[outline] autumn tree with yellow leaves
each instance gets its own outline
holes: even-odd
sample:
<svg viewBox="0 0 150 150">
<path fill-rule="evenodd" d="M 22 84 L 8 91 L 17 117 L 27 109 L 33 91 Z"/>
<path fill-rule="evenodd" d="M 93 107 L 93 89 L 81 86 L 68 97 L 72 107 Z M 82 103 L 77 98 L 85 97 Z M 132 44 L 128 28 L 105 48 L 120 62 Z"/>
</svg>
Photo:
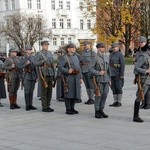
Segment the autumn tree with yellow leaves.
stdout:
<svg viewBox="0 0 150 150">
<path fill-rule="evenodd" d="M 85 0 L 85 2 L 90 9 L 90 5 L 91 6 L 91 10 L 90 11 L 94 16 L 95 14 L 96 20 L 95 27 L 92 29 L 95 34 L 97 34 L 98 41 L 102 41 L 106 43 L 108 45 L 119 40 L 120 41 L 125 45 L 125 56 L 128 56 L 129 50 L 130 42 L 137 38 L 140 33 L 140 21 L 141 19 L 140 0 L 96 0 L 95 6 L 93 5 L 94 1 L 92 0 Z M 96 8 L 94 13 L 94 11 L 93 6 Z"/>
</svg>

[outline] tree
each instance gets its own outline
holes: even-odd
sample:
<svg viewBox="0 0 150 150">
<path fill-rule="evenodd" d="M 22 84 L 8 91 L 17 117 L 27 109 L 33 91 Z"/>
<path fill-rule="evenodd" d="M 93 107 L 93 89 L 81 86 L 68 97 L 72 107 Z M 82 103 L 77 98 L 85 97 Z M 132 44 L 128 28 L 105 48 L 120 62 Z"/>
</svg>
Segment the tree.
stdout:
<svg viewBox="0 0 150 150">
<path fill-rule="evenodd" d="M 42 16 L 30 14 L 30 15 L 21 13 L 23 14 L 14 14 L 10 16 L 9 15 L 8 22 L 3 24 L 0 30 L 0 33 L 4 35 L 6 37 L 15 42 L 15 43 L 18 47 L 21 52 L 23 50 L 25 45 L 28 44 L 30 44 L 32 47 L 36 41 L 40 40 L 41 37 L 50 37 L 51 33 L 50 30 L 44 28 L 45 23 L 46 25 L 46 20 L 42 18 Z"/>
<path fill-rule="evenodd" d="M 142 10 L 141 17 L 141 35 L 142 35 L 148 38 L 146 39 L 148 39 L 149 34 L 150 36 L 150 1 L 148 0 L 141 0 L 141 12 Z"/>
<path fill-rule="evenodd" d="M 119 40 L 120 41 L 125 45 L 125 56 L 128 56 L 129 50 L 130 42 L 137 38 L 137 37 L 140 33 L 140 22 L 141 18 L 140 16 L 141 12 L 140 7 L 140 0 L 96 0 L 96 6 L 95 4 L 96 9 L 95 13 L 96 21 L 94 29 L 93 27 L 93 32 L 96 33 L 99 41 L 103 41 L 108 44 L 112 44 L 111 43 Z M 84 1 L 88 4 L 87 5 L 93 4 L 93 1 L 91 0 L 86 0 Z"/>
</svg>

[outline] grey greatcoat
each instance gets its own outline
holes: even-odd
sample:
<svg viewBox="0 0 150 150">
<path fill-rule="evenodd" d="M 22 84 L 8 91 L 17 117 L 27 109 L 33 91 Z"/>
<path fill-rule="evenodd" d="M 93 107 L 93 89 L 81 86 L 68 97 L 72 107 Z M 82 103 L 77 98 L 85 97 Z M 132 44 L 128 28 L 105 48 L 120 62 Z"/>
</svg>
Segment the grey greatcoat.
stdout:
<svg viewBox="0 0 150 150">
<path fill-rule="evenodd" d="M 121 94 L 123 93 L 122 88 L 124 84 L 124 79 L 120 77 L 124 77 L 125 66 L 124 57 L 122 53 L 123 52 L 118 51 L 116 52 L 114 52 L 110 54 L 110 60 L 111 76 L 111 81 L 112 83 L 111 88 L 113 92 L 113 94 Z"/>
<path fill-rule="evenodd" d="M 6 58 L 6 59 L 4 63 L 4 67 L 7 71 L 8 72 L 11 79 L 10 81 L 9 96 L 12 95 L 10 96 L 14 95 L 17 96 L 17 92 L 19 88 L 20 84 L 20 80 L 22 72 L 18 67 L 18 63 L 19 57 L 15 56 L 17 57 L 10 57 Z M 15 64 L 15 68 L 12 68 L 12 64 Z"/>
<path fill-rule="evenodd" d="M 79 61 L 78 57 L 75 54 L 71 55 L 66 54 L 62 57 L 61 58 L 59 64 L 59 68 L 63 75 L 66 82 L 67 82 L 68 86 L 68 92 L 64 93 L 64 97 L 67 99 L 79 99 L 82 97 L 80 96 L 81 92 L 80 89 L 81 91 L 80 79 L 82 79 L 82 75 Z M 70 68 L 76 69 L 79 70 L 79 74 L 77 75 L 70 75 L 68 72 Z"/>
<path fill-rule="evenodd" d="M 5 98 L 6 98 L 6 91 L 4 82 L 5 76 L 3 68 L 3 63 L 0 59 L 0 99 Z"/>
<path fill-rule="evenodd" d="M 24 90 L 25 99 L 26 105 L 27 107 L 32 106 L 33 94 L 33 92 L 34 90 L 37 77 L 36 67 L 33 63 L 33 60 L 34 56 L 30 56 L 26 55 L 22 57 L 19 60 L 18 68 L 19 67 L 21 69 L 23 69 L 22 82 L 23 82 Z M 26 64 L 27 61 L 30 61 L 30 64 Z"/>
<path fill-rule="evenodd" d="M 139 74 L 141 75 L 141 82 L 144 92 L 145 97 L 146 95 L 150 96 L 150 77 L 147 73 L 146 75 L 146 69 L 147 71 L 150 67 L 150 51 L 146 51 L 145 53 L 144 51 L 137 61 L 136 65 L 135 66 L 135 71 Z M 137 99 L 138 101 L 138 96 Z"/>
<path fill-rule="evenodd" d="M 97 55 L 93 61 L 92 64 L 91 70 L 92 76 L 95 76 L 97 85 L 99 86 L 99 89 L 101 96 L 95 96 L 95 109 L 96 111 L 103 110 L 105 105 L 106 100 L 109 90 L 109 83 L 111 80 L 111 75 L 110 71 L 109 58 L 104 54 L 102 54 L 98 52 Z M 104 75 L 100 75 L 100 71 L 105 71 L 105 74 Z M 94 88 L 95 90 L 95 87 Z"/>
<path fill-rule="evenodd" d="M 46 82 L 48 85 L 47 89 L 46 87 L 45 89 L 42 81 L 41 83 L 42 86 L 41 91 L 41 96 L 42 108 L 45 109 L 50 107 L 50 104 L 52 96 L 52 92 L 53 80 L 55 76 L 54 60 L 53 57 L 52 53 L 50 51 L 46 50 L 42 49 L 44 50 L 42 50 L 35 55 L 33 63 L 34 65 L 38 66 L 42 73 L 44 78 L 45 78 Z"/>
<path fill-rule="evenodd" d="M 90 70 L 92 61 L 93 60 L 95 59 L 96 53 L 94 51 L 90 50 L 83 50 L 83 52 L 81 54 L 80 61 L 81 67 L 83 78 L 87 93 L 89 99 L 93 99 L 94 98 L 93 87 L 93 86 L 91 78 L 91 74 Z"/>
</svg>

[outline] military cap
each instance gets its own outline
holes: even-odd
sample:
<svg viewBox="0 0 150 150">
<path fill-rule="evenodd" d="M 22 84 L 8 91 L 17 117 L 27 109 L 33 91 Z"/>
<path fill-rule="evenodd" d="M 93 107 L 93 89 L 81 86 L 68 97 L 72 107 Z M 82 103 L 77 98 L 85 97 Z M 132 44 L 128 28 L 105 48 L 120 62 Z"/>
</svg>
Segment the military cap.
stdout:
<svg viewBox="0 0 150 150">
<path fill-rule="evenodd" d="M 32 47 L 29 45 L 25 45 L 25 50 L 32 50 Z"/>
<path fill-rule="evenodd" d="M 76 48 L 76 46 L 72 43 L 71 43 L 66 46 L 66 50 L 69 48 Z"/>
<path fill-rule="evenodd" d="M 96 48 L 101 48 L 105 47 L 105 44 L 103 42 L 99 42 L 98 44 L 97 42 Z"/>
<path fill-rule="evenodd" d="M 147 42 L 147 38 L 143 36 L 140 36 L 139 41 L 141 44 L 143 42 Z"/>
<path fill-rule="evenodd" d="M 115 42 L 111 44 L 111 46 L 112 48 L 117 47 L 119 47 L 119 43 Z"/>
<path fill-rule="evenodd" d="M 41 41 L 41 45 L 50 45 L 49 42 L 50 41 L 45 40 L 43 41 Z"/>
<path fill-rule="evenodd" d="M 84 41 L 83 44 L 84 46 L 92 44 L 88 41 Z"/>
<path fill-rule="evenodd" d="M 17 52 L 19 51 L 15 48 L 10 48 L 9 51 L 9 53 L 13 52 Z"/>
</svg>

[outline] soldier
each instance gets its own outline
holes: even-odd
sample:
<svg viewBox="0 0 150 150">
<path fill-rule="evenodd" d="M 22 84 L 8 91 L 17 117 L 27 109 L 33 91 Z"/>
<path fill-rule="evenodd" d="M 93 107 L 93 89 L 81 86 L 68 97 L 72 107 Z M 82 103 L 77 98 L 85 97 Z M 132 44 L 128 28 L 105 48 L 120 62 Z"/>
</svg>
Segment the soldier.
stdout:
<svg viewBox="0 0 150 150">
<path fill-rule="evenodd" d="M 91 104 L 94 104 L 94 94 L 92 82 L 91 78 L 90 65 L 91 67 L 90 63 L 93 61 L 91 60 L 94 60 L 96 53 L 92 51 L 90 47 L 90 43 L 87 41 L 86 40 L 83 44 L 84 48 L 82 53 L 81 54 L 81 58 L 80 62 L 82 71 L 83 79 L 86 89 L 88 97 L 88 98 L 87 102 L 84 103 L 89 105 Z"/>
<path fill-rule="evenodd" d="M 136 122 L 143 122 L 143 121 L 139 116 L 139 110 L 140 102 L 143 101 L 147 94 L 148 97 L 146 98 L 149 99 L 150 97 L 149 98 L 150 90 L 150 68 L 149 70 L 150 66 L 150 51 L 148 49 L 147 39 L 145 37 L 141 36 L 139 39 L 139 41 L 140 47 L 143 52 L 142 53 L 138 59 L 136 65 L 135 63 L 135 68 L 134 68 L 136 72 L 138 75 L 137 81 L 138 87 L 138 89 L 136 95 L 137 97 L 134 104 L 134 112 L 133 121 Z"/>
<path fill-rule="evenodd" d="M 57 68 L 57 75 L 56 79 L 57 77 L 56 86 L 56 99 L 59 101 L 63 101 L 64 103 L 64 92 L 63 85 L 64 87 L 63 83 L 62 78 L 62 73 L 59 68 L 58 70 Z M 59 65 L 59 62 L 62 56 L 64 55 L 65 51 L 64 50 L 60 50 L 60 52 L 59 50 L 57 54 L 58 56 L 58 63 Z M 56 66 L 58 67 L 58 65 Z"/>
<path fill-rule="evenodd" d="M 59 66 L 60 71 L 63 73 L 63 80 L 66 87 L 64 87 L 65 107 L 66 105 L 66 114 L 71 115 L 76 114 L 80 113 L 79 112 L 75 110 L 75 100 L 79 98 L 80 98 L 81 88 L 82 79 L 82 75 L 81 71 L 80 64 L 78 57 L 75 54 L 75 45 L 71 43 L 69 44 L 68 44 L 66 48 L 67 54 L 66 54 L 60 59 Z"/>
<path fill-rule="evenodd" d="M 110 71 L 109 60 L 108 56 L 105 55 L 106 50 L 105 45 L 104 43 L 100 42 L 99 44 L 98 42 L 96 46 L 97 50 L 97 55 L 93 62 L 92 63 L 91 71 L 93 76 L 93 80 L 95 92 L 95 118 L 108 118 L 108 115 L 105 114 L 103 110 L 105 106 L 105 104 L 109 90 L 109 85 L 111 85 L 111 78 Z"/>
<path fill-rule="evenodd" d="M 19 105 L 18 107 L 17 100 L 17 92 L 19 88 L 20 84 L 21 71 L 18 67 L 17 64 L 18 66 L 18 61 L 19 57 L 17 55 L 18 50 L 15 48 L 11 48 L 9 51 L 9 57 L 7 58 L 6 59 L 4 63 L 4 67 L 7 71 L 6 78 L 8 87 L 9 97 L 10 105 L 10 109 L 19 109 L 20 107 Z"/>
<path fill-rule="evenodd" d="M 36 68 L 34 64 L 33 66 L 33 57 L 35 56 L 31 56 L 32 52 L 32 47 L 30 45 L 26 45 L 25 48 L 25 55 L 19 59 L 19 62 L 18 67 L 23 70 L 22 82 L 24 87 L 24 94 L 26 107 L 26 111 L 32 110 L 36 110 L 36 107 L 33 106 L 33 94 L 35 86 L 35 85 L 37 78 Z"/>
<path fill-rule="evenodd" d="M 4 107 L 3 106 L 1 103 L 1 99 L 7 98 L 6 97 L 6 91 L 4 81 L 5 77 L 5 73 L 3 69 L 3 61 L 0 60 L 0 107 Z"/>
<path fill-rule="evenodd" d="M 121 51 L 120 52 L 119 44 L 117 43 L 113 43 L 112 45 L 113 51 L 110 55 L 110 60 L 111 76 L 111 88 L 113 93 L 114 103 L 108 106 L 113 107 L 119 107 L 121 106 L 122 94 L 123 93 L 122 88 L 124 84 L 124 74 L 125 66 L 124 57 Z"/>
<path fill-rule="evenodd" d="M 52 95 L 52 88 L 55 75 L 54 64 L 53 56 L 51 52 L 48 50 L 49 46 L 49 42 L 47 41 L 43 41 L 41 42 L 42 50 L 36 54 L 34 58 L 33 63 L 34 64 L 39 67 L 39 74 L 41 81 L 41 94 L 42 110 L 44 112 L 52 112 L 55 110 L 50 107 Z"/>
</svg>

